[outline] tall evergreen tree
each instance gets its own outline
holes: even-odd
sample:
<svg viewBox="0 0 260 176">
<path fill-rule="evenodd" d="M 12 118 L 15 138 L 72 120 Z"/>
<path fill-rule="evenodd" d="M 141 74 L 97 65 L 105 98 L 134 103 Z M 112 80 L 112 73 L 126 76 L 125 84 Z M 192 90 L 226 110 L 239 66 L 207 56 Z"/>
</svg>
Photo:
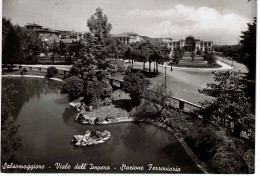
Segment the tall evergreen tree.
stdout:
<svg viewBox="0 0 260 176">
<path fill-rule="evenodd" d="M 97 8 L 95 13 L 90 18 L 87 22 L 87 26 L 89 27 L 90 32 L 94 34 L 96 38 L 97 36 L 100 42 L 101 41 L 108 37 L 109 33 L 112 28 L 112 25 L 109 21 L 108 23 L 108 18 L 104 13 L 103 15 L 103 10 L 101 8 Z"/>
</svg>

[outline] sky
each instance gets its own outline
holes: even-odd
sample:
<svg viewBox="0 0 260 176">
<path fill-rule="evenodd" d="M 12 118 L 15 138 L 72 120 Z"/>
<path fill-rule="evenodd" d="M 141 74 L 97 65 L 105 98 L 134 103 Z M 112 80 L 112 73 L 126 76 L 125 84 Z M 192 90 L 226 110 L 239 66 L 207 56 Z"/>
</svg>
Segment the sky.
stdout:
<svg viewBox="0 0 260 176">
<path fill-rule="evenodd" d="M 140 35 L 159 38 L 170 37 L 177 40 L 184 39 L 189 35 L 191 35 L 202 40 L 210 40 L 217 44 L 236 44 L 240 41 L 241 31 L 247 30 L 247 23 L 252 23 L 253 19 L 256 15 L 256 1 L 240 0 L 3 0 L 2 8 L 2 13 L 3 17 L 10 18 L 13 24 L 18 24 L 22 26 L 28 23 L 34 22 L 48 28 L 62 30 L 73 30 L 79 32 L 88 32 L 87 21 L 95 11 L 97 7 L 102 8 L 104 12 L 108 17 L 113 26 L 110 33 L 117 34 L 124 32 L 134 32 Z"/>
</svg>

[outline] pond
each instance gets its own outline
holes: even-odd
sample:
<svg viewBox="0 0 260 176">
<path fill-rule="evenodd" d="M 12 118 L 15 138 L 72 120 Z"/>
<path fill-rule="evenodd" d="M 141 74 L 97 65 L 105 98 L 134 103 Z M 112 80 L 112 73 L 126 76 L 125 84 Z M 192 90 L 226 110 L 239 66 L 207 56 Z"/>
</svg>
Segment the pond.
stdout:
<svg viewBox="0 0 260 176">
<path fill-rule="evenodd" d="M 23 146 L 19 148 L 16 157 L 21 164 L 38 164 L 45 165 L 46 170 L 35 170 L 31 172 L 107 172 L 118 173 L 122 172 L 119 168 L 124 164 L 130 166 L 144 166 L 144 171 L 123 171 L 126 172 L 136 172 L 149 173 L 148 164 L 152 164 L 158 166 L 180 168 L 182 173 L 202 173 L 193 161 L 187 154 L 178 141 L 170 134 L 164 130 L 151 124 L 128 122 L 113 124 L 105 126 L 90 126 L 77 123 L 74 119 L 76 115 L 75 111 L 71 109 L 65 96 L 60 94 L 60 82 L 43 79 L 31 78 L 3 78 L 2 81 L 3 88 L 12 83 L 17 93 L 13 98 L 15 109 L 12 114 L 17 123 L 20 125 L 19 132 L 22 137 Z M 111 138 L 102 144 L 81 148 L 75 147 L 71 142 L 74 134 L 83 134 L 87 130 L 93 129 L 101 131 L 108 130 L 111 134 Z M 97 171 L 95 170 L 89 170 L 90 163 L 97 166 L 109 166 L 110 170 Z M 67 164 L 71 165 L 71 169 L 66 169 L 60 170 L 55 167 L 55 163 Z M 86 170 L 75 170 L 73 167 L 77 164 L 88 163 Z"/>
</svg>

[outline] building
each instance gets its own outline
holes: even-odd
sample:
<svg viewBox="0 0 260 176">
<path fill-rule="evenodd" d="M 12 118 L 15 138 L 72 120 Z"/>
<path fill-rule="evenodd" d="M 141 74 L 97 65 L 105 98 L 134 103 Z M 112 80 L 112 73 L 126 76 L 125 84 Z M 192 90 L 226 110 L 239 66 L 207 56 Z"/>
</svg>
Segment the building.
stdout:
<svg viewBox="0 0 260 176">
<path fill-rule="evenodd" d="M 60 42 L 61 41 L 65 43 L 66 44 L 71 44 L 71 43 L 79 41 L 83 39 L 83 33 L 68 31 L 54 30 L 47 28 L 43 28 L 43 26 L 33 23 L 27 23 L 29 24 L 25 25 L 25 30 L 27 31 L 27 35 L 28 34 L 36 33 L 42 41 L 44 41 L 48 43 Z"/>
<path fill-rule="evenodd" d="M 60 35 L 59 36 L 61 40 L 62 41 L 67 44 L 79 41 L 83 39 L 83 34 L 78 32 L 65 31 L 61 31 Z"/>
<path fill-rule="evenodd" d="M 38 35 L 49 34 L 54 34 L 58 35 L 61 33 L 59 31 L 50 29 L 48 28 L 40 28 L 42 29 L 37 29 L 36 31 Z"/>
<path fill-rule="evenodd" d="M 27 32 L 27 34 L 31 34 L 38 30 L 41 30 L 43 26 L 33 23 L 27 23 L 27 25 L 25 25 L 25 29 Z"/>
<path fill-rule="evenodd" d="M 114 40 L 122 42 L 126 44 L 131 43 L 140 42 L 144 39 L 141 36 L 135 33 L 131 32 L 124 32 L 126 33 L 116 34 L 111 34 L 110 37 L 116 39 Z"/>
<path fill-rule="evenodd" d="M 199 39 L 195 39 L 193 36 L 189 36 L 184 39 L 178 40 L 174 40 L 170 38 L 161 39 L 167 43 L 168 48 L 169 48 L 173 51 L 174 51 L 178 50 L 182 48 L 187 52 L 197 52 L 199 50 L 203 52 L 207 51 L 209 52 L 213 51 L 213 42 L 211 41 L 204 41 Z"/>
<path fill-rule="evenodd" d="M 49 44 L 56 43 L 54 42 L 59 43 L 61 39 L 60 39 L 58 35 L 54 34 L 44 34 L 40 35 L 41 40 Z"/>
</svg>

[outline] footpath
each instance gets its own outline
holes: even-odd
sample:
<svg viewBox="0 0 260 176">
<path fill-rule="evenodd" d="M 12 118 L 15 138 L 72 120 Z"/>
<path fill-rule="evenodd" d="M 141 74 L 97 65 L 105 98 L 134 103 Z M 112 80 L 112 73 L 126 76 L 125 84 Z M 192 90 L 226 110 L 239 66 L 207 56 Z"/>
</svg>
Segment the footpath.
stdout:
<svg viewBox="0 0 260 176">
<path fill-rule="evenodd" d="M 193 71 L 194 72 L 207 72 L 218 71 L 231 70 L 235 67 L 233 67 L 219 60 L 217 60 L 216 63 L 222 67 L 216 68 L 198 68 L 182 67 L 178 67 L 170 66 L 166 64 L 162 65 L 159 64 L 159 66 L 169 68 L 173 67 L 172 68 L 175 70 Z"/>
</svg>

